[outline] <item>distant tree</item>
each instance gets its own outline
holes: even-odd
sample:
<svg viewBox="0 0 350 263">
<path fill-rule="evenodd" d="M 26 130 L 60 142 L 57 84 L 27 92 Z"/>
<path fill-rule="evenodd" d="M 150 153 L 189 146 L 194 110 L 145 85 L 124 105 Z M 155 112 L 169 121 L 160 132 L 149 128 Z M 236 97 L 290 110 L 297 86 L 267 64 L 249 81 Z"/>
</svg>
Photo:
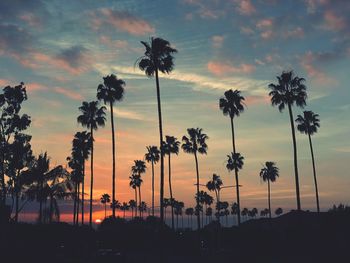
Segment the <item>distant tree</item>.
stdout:
<svg viewBox="0 0 350 263">
<path fill-rule="evenodd" d="M 146 171 L 146 166 L 144 161 L 140 160 L 134 160 L 134 164 L 131 169 L 132 173 L 138 175 L 137 179 L 138 181 L 137 185 L 139 194 L 139 208 L 141 208 L 141 204 L 142 200 L 141 195 L 141 185 L 143 181 L 141 178 L 141 174 L 145 173 Z M 139 214 L 140 218 L 142 216 L 141 213 L 142 212 L 140 209 Z"/>
<path fill-rule="evenodd" d="M 248 214 L 249 210 L 247 208 L 243 208 L 241 212 L 242 217 L 246 217 Z"/>
<path fill-rule="evenodd" d="M 190 225 L 192 230 L 192 218 L 192 217 L 194 213 L 194 209 L 192 208 L 187 208 L 185 211 L 185 213 L 188 217 L 188 225 Z M 190 221 L 191 223 L 189 223 Z"/>
<path fill-rule="evenodd" d="M 317 133 L 318 129 L 320 126 L 319 121 L 320 123 L 319 116 L 319 115 L 311 111 L 304 111 L 302 117 L 302 115 L 298 115 L 296 121 L 297 125 L 297 129 L 302 133 L 306 134 L 308 136 L 310 148 L 311 153 L 313 170 L 314 182 L 315 186 L 316 198 L 317 211 L 319 214 L 320 210 L 319 199 L 318 191 L 318 187 L 316 173 L 315 162 L 313 148 L 311 137 L 311 135 Z"/>
<path fill-rule="evenodd" d="M 276 166 L 274 162 L 266 162 L 264 167 L 261 169 L 260 174 L 259 174 L 263 181 L 268 183 L 268 200 L 269 214 L 270 219 L 271 217 L 271 195 L 270 182 L 275 182 L 277 178 L 278 176 L 279 178 L 279 170 Z"/>
<path fill-rule="evenodd" d="M 297 147 L 296 142 L 294 120 L 293 116 L 292 107 L 295 105 L 302 108 L 306 105 L 307 94 L 306 91 L 306 87 L 304 84 L 305 80 L 304 78 L 300 78 L 294 75 L 293 71 L 287 71 L 289 72 L 284 72 L 279 76 L 277 76 L 278 84 L 272 84 L 274 83 L 269 84 L 269 89 L 271 89 L 269 95 L 271 98 L 271 102 L 273 106 L 278 106 L 279 111 L 281 112 L 287 107 L 289 112 L 290 122 L 292 133 L 293 146 L 294 154 L 294 165 L 295 179 L 296 189 L 297 209 L 301 210 L 300 194 L 299 183 L 298 166 L 297 159 Z"/>
<path fill-rule="evenodd" d="M 106 119 L 105 116 L 105 112 L 106 108 L 104 106 L 100 107 L 99 106 L 97 101 L 87 102 L 84 101 L 79 108 L 81 115 L 78 116 L 77 120 L 83 127 L 87 127 L 90 131 L 91 139 L 91 146 L 90 150 L 91 154 L 90 159 L 91 163 L 90 165 L 91 170 L 90 193 L 90 207 L 89 222 L 90 228 L 92 225 L 92 214 L 93 192 L 93 155 L 93 142 L 94 140 L 93 131 L 98 129 L 100 127 L 104 127 Z"/>
<path fill-rule="evenodd" d="M 181 217 L 183 213 L 184 203 L 180 201 L 176 201 L 175 199 L 174 206 L 174 212 L 176 216 L 176 227 L 178 230 L 178 218 L 179 214 Z"/>
<path fill-rule="evenodd" d="M 282 208 L 278 208 L 275 210 L 275 214 L 278 216 L 282 214 L 283 214 L 283 209 Z"/>
<path fill-rule="evenodd" d="M 111 74 L 103 78 L 104 82 L 98 86 L 97 91 L 97 99 L 104 102 L 105 104 L 109 104 L 110 108 L 111 116 L 112 142 L 112 203 L 115 199 L 115 188 L 116 168 L 115 145 L 115 139 L 113 109 L 113 105 L 114 103 L 123 99 L 125 82 L 122 80 L 117 78 L 115 75 Z M 115 208 L 112 208 L 112 215 L 115 219 Z"/>
<path fill-rule="evenodd" d="M 123 217 L 125 220 L 125 215 L 126 211 L 128 211 L 130 207 L 127 202 L 123 202 L 121 206 L 120 207 L 121 211 L 123 211 Z"/>
<path fill-rule="evenodd" d="M 140 41 L 145 48 L 145 52 L 143 56 L 139 58 L 136 62 L 141 70 L 149 77 L 155 76 L 156 83 L 157 97 L 158 112 L 159 122 L 159 147 L 161 148 L 163 141 L 163 131 L 162 124 L 161 103 L 160 92 L 159 77 L 158 75 L 160 70 L 160 72 L 169 74 L 174 68 L 173 55 L 178 51 L 172 47 L 168 41 L 161 38 L 155 38 L 151 37 L 149 42 Z M 164 155 L 161 149 L 160 176 L 160 220 L 164 223 L 164 211 L 163 213 L 164 205 L 163 203 L 164 199 Z"/>
<path fill-rule="evenodd" d="M 134 216 L 134 208 L 136 212 L 137 204 L 138 203 L 134 200 L 130 200 L 129 203 L 129 207 L 131 208 L 132 212 L 132 220 Z"/>
<path fill-rule="evenodd" d="M 231 214 L 234 215 L 238 216 L 239 210 L 238 209 L 238 205 L 235 201 L 231 206 Z"/>
<path fill-rule="evenodd" d="M 129 185 L 133 188 L 135 192 L 135 196 L 136 206 L 135 208 L 139 208 L 141 206 L 136 204 L 138 203 L 138 199 L 140 199 L 141 199 L 140 197 L 138 198 L 137 191 L 137 189 L 139 189 L 139 193 L 140 195 L 140 190 L 141 184 L 143 181 L 140 175 L 135 173 L 134 173 L 129 177 L 130 181 Z M 135 210 L 135 216 L 137 216 L 137 210 Z M 139 204 L 142 202 L 139 200 Z M 140 211 L 140 215 L 141 217 L 141 213 Z"/>
<path fill-rule="evenodd" d="M 141 218 L 143 218 L 143 214 L 146 210 L 147 212 L 147 205 L 143 200 L 140 204 L 139 209 L 141 213 Z"/>
<path fill-rule="evenodd" d="M 237 200 L 237 207 L 238 211 L 237 212 L 238 226 L 239 226 L 241 221 L 240 216 L 241 215 L 240 211 L 240 203 L 239 188 L 239 184 L 238 171 L 242 169 L 244 164 L 243 159 L 244 161 L 244 157 L 239 153 L 235 153 L 233 152 L 229 155 L 227 155 L 227 158 L 226 167 L 228 170 L 229 171 L 235 171 L 236 190 Z"/>
<path fill-rule="evenodd" d="M 173 195 L 171 179 L 171 154 L 175 154 L 178 155 L 179 151 L 179 147 L 180 143 L 175 136 L 165 136 L 166 138 L 165 142 L 163 142 L 163 148 L 164 146 L 163 152 L 168 155 L 168 161 L 169 181 L 169 188 L 170 198 L 173 199 Z M 172 221 L 172 229 L 174 229 L 174 206 L 171 207 Z"/>
<path fill-rule="evenodd" d="M 212 219 L 212 217 L 213 211 L 211 207 L 207 207 L 206 210 L 206 215 L 208 219 L 209 217 L 209 221 L 213 220 Z"/>
<path fill-rule="evenodd" d="M 185 136 L 182 137 L 182 142 L 183 142 L 182 146 L 181 146 L 185 153 L 193 154 L 195 158 L 196 170 L 197 179 L 196 183 L 197 193 L 197 197 L 199 194 L 199 176 L 198 159 L 197 154 L 207 154 L 208 146 L 206 142 L 206 141 L 209 137 L 204 133 L 203 134 L 202 129 L 198 128 L 189 128 L 187 130 L 189 137 Z M 200 229 L 200 215 L 201 214 L 197 213 L 197 225 L 199 231 Z M 197 203 L 197 207 L 199 208 L 199 201 L 200 200 L 196 199 Z"/>
<path fill-rule="evenodd" d="M 106 211 L 107 207 L 107 203 L 110 203 L 111 202 L 110 197 L 110 195 L 105 193 L 105 194 L 102 195 L 100 199 L 101 203 L 104 204 L 105 212 L 105 218 L 107 217 L 107 213 Z"/>
<path fill-rule="evenodd" d="M 160 157 L 160 152 L 157 147 L 158 146 L 147 146 L 147 152 L 145 155 L 145 159 L 146 161 L 151 163 L 152 167 L 152 216 L 154 216 L 154 165 L 159 161 Z"/>
<path fill-rule="evenodd" d="M 209 191 L 214 191 L 215 193 L 216 199 L 216 203 L 220 202 L 220 191 L 223 184 L 222 180 L 221 180 L 220 176 L 214 173 L 211 180 L 207 182 L 206 186 Z M 220 220 L 220 217 L 217 217 L 218 220 Z M 217 216 L 219 213 L 219 211 L 217 211 Z"/>
<path fill-rule="evenodd" d="M 167 212 L 166 209 L 170 206 L 172 205 L 172 200 L 168 198 L 164 198 L 163 205 L 164 203 L 164 219 L 166 222 L 166 216 Z"/>
</svg>

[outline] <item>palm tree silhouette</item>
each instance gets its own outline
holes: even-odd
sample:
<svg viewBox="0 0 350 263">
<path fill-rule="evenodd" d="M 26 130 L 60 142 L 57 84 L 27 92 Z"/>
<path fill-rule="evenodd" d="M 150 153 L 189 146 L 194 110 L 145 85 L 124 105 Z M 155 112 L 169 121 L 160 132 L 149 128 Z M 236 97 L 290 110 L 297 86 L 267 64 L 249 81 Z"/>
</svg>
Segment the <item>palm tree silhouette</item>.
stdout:
<svg viewBox="0 0 350 263">
<path fill-rule="evenodd" d="M 275 182 L 277 178 L 278 176 L 279 178 L 279 171 L 278 167 L 276 167 L 274 162 L 266 162 L 264 167 L 261 169 L 260 174 L 259 174 L 263 181 L 268 183 L 268 199 L 269 215 L 270 219 L 271 217 L 271 197 L 270 192 L 271 194 L 270 187 L 270 182 Z"/>
<path fill-rule="evenodd" d="M 179 151 L 179 147 L 180 143 L 175 136 L 165 136 L 166 138 L 165 142 L 163 142 L 163 153 L 168 155 L 168 162 L 169 182 L 169 188 L 170 198 L 172 201 L 173 197 L 173 194 L 171 180 L 171 154 L 175 154 L 178 155 Z M 172 222 L 172 228 L 174 231 L 174 207 L 172 204 L 171 208 Z"/>
<path fill-rule="evenodd" d="M 237 201 L 237 205 L 238 213 L 237 211 L 238 226 L 240 225 L 241 221 L 240 214 L 241 216 L 240 209 L 240 203 L 239 188 L 239 184 L 238 171 L 242 169 L 244 164 L 243 159 L 244 161 L 244 157 L 239 153 L 233 153 L 232 151 L 231 155 L 227 155 L 228 159 L 227 160 L 226 168 L 230 171 L 235 171 L 236 187 Z"/>
<path fill-rule="evenodd" d="M 188 208 L 185 210 L 185 214 L 188 216 L 188 225 L 189 225 L 191 226 L 191 230 L 192 228 L 192 217 L 194 213 L 194 209 L 192 208 Z M 189 222 L 190 220 L 191 222 L 190 224 Z"/>
<path fill-rule="evenodd" d="M 181 146 L 185 153 L 193 154 L 195 158 L 196 169 L 197 181 L 196 185 L 197 191 L 197 196 L 199 196 L 199 171 L 197 154 L 207 154 L 208 144 L 207 146 L 206 141 L 209 137 L 205 134 L 203 133 L 201 128 L 189 128 L 187 130 L 189 137 L 183 136 L 182 139 L 183 144 Z M 200 229 L 200 215 L 201 214 L 197 213 L 197 225 L 199 231 Z M 197 207 L 199 207 L 199 201 L 196 197 Z"/>
<path fill-rule="evenodd" d="M 100 199 L 100 201 L 103 205 L 104 203 L 105 213 L 105 218 L 108 216 L 106 216 L 107 214 L 106 213 L 107 203 L 110 203 L 111 202 L 110 195 L 105 193 L 105 194 L 102 195 Z"/>
<path fill-rule="evenodd" d="M 160 156 L 160 152 L 157 147 L 158 146 L 147 146 L 147 152 L 145 155 L 145 159 L 147 162 L 151 162 L 152 166 L 152 216 L 154 216 L 154 164 L 156 164 L 159 160 Z"/>
<path fill-rule="evenodd" d="M 238 212 L 239 214 L 238 208 L 238 204 L 235 202 L 234 202 L 231 207 L 231 214 L 233 215 L 237 215 L 238 218 Z"/>
<path fill-rule="evenodd" d="M 78 116 L 77 120 L 83 127 L 87 127 L 90 131 L 91 137 L 91 159 L 90 157 L 91 165 L 91 171 L 90 194 L 90 207 L 89 222 L 90 228 L 92 225 L 92 212 L 93 192 L 93 143 L 94 139 L 93 135 L 93 131 L 98 129 L 99 126 L 104 127 L 106 119 L 105 116 L 105 112 L 106 108 L 104 106 L 100 107 L 99 106 L 97 101 L 87 102 L 84 101 L 79 108 L 79 110 L 82 114 Z"/>
<path fill-rule="evenodd" d="M 234 127 L 234 123 L 233 121 L 235 117 L 239 117 L 242 112 L 244 112 L 244 103 L 245 97 L 241 96 L 241 92 L 238 90 L 233 91 L 231 88 L 230 90 L 228 90 L 224 93 L 224 97 L 221 97 L 219 101 L 219 106 L 225 116 L 229 116 L 230 118 L 231 124 L 232 142 L 232 146 L 233 152 L 235 155 L 236 151 L 235 138 Z M 239 197 L 239 187 L 240 186 L 236 185 L 236 195 L 238 199 Z M 236 183 L 238 180 L 238 173 L 235 169 L 235 175 Z M 238 225 L 240 225 L 240 216 L 238 216 Z M 239 204 L 239 202 L 237 199 L 237 203 Z"/>
<path fill-rule="evenodd" d="M 166 215 L 167 213 L 166 214 L 167 210 L 166 212 L 167 207 L 168 207 L 172 205 L 172 201 L 174 200 L 168 198 L 164 198 L 164 202 L 163 200 L 164 206 L 164 221 L 166 221 Z"/>
<path fill-rule="evenodd" d="M 131 216 L 133 220 L 134 214 L 134 208 L 136 212 L 137 205 L 137 201 L 134 200 L 130 200 L 129 203 L 129 207 L 131 208 L 132 212 L 132 216 Z"/>
<path fill-rule="evenodd" d="M 206 186 L 209 191 L 214 191 L 215 193 L 216 199 L 216 203 L 219 203 L 220 201 L 220 193 L 221 187 L 223 184 L 222 180 L 221 180 L 220 176 L 214 173 L 211 180 L 207 182 Z M 218 219 L 220 222 L 220 218 L 218 215 Z M 219 211 L 217 211 L 217 216 L 219 213 Z"/>
<path fill-rule="evenodd" d="M 292 108 L 295 105 L 302 108 L 306 105 L 306 97 L 307 99 L 306 87 L 304 84 L 305 78 L 300 78 L 294 75 L 293 71 L 287 71 L 289 72 L 284 72 L 279 76 L 277 76 L 278 83 L 276 84 L 271 83 L 268 87 L 271 89 L 269 95 L 271 98 L 271 102 L 273 106 L 278 106 L 279 111 L 281 112 L 285 109 L 286 105 L 288 108 L 292 133 L 293 146 L 294 156 L 294 164 L 295 180 L 296 188 L 297 210 L 301 210 L 300 194 L 299 183 L 298 166 L 297 159 L 297 150 L 295 132 L 294 122 Z"/>
<path fill-rule="evenodd" d="M 137 190 L 140 185 L 142 180 L 138 174 L 132 173 L 133 174 L 129 177 L 130 181 L 129 186 L 133 188 L 134 189 L 135 197 L 136 206 L 134 207 L 136 208 L 135 212 L 135 216 L 137 216 L 137 208 L 139 207 L 138 203 L 138 199 Z"/>
<path fill-rule="evenodd" d="M 311 135 L 316 134 L 320 125 L 319 115 L 311 111 L 305 111 L 304 110 L 303 115 L 304 116 L 298 115 L 296 121 L 297 125 L 297 129 L 302 133 L 308 135 L 309 142 L 312 160 L 313 171 L 315 188 L 316 196 L 317 211 L 319 214 L 320 210 L 319 202 L 318 187 L 316 173 L 315 163 Z"/>
<path fill-rule="evenodd" d="M 283 213 L 283 209 L 282 208 L 278 208 L 275 210 L 275 214 L 278 216 L 282 214 Z"/>
<path fill-rule="evenodd" d="M 134 164 L 131 169 L 132 173 L 137 175 L 136 180 L 136 184 L 138 188 L 139 194 L 139 208 L 141 208 L 141 201 L 142 203 L 141 194 L 141 185 L 143 181 L 141 178 L 141 174 L 146 172 L 146 166 L 144 161 L 140 160 L 134 160 Z M 141 216 L 141 209 L 139 212 L 140 218 Z"/>
<path fill-rule="evenodd" d="M 123 202 L 121 206 L 120 205 L 120 210 L 123 211 L 123 217 L 125 220 L 125 215 L 126 211 L 128 211 L 130 207 L 127 202 Z"/>
<path fill-rule="evenodd" d="M 112 142 L 112 158 L 113 156 L 112 165 L 112 203 L 115 199 L 115 191 L 116 165 L 115 141 L 114 122 L 113 113 L 114 115 L 113 106 L 114 103 L 123 99 L 125 82 L 123 80 L 119 79 L 113 74 L 103 77 L 104 83 L 99 85 L 97 89 L 97 100 L 103 100 L 105 104 L 109 104 L 110 108 L 111 116 Z M 115 219 L 115 208 L 112 208 L 112 215 Z"/>
<path fill-rule="evenodd" d="M 155 76 L 156 83 L 157 97 L 158 112 L 159 124 L 159 147 L 161 148 L 163 139 L 162 117 L 161 110 L 161 101 L 160 94 L 159 75 L 158 77 L 159 71 L 168 74 L 173 70 L 174 66 L 174 59 L 173 54 L 177 52 L 177 50 L 171 47 L 169 42 L 161 38 L 155 38 L 151 37 L 149 42 L 140 41 L 145 48 L 145 52 L 143 56 L 139 58 L 136 62 L 141 70 L 149 77 Z M 160 176 L 160 220 L 164 223 L 164 206 L 163 202 L 164 196 L 164 155 L 161 149 Z"/>
</svg>

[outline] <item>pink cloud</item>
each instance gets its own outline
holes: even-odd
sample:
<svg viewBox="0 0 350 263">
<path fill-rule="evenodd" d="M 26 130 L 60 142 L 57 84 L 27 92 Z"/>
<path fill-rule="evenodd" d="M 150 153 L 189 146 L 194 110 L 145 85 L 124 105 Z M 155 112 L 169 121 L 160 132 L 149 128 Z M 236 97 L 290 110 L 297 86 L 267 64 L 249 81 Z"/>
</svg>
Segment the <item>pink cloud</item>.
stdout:
<svg viewBox="0 0 350 263">
<path fill-rule="evenodd" d="M 0 86 L 1 88 L 12 84 L 12 81 L 10 81 L 6 79 L 0 79 Z"/>
<path fill-rule="evenodd" d="M 248 106 L 251 105 L 266 104 L 270 104 L 270 99 L 268 95 L 264 96 L 250 95 L 245 97 L 245 102 Z"/>
<path fill-rule="evenodd" d="M 339 31 L 345 28 L 346 26 L 346 22 L 344 18 L 335 14 L 333 11 L 327 10 L 324 15 L 325 23 L 325 29 L 337 31 Z"/>
<path fill-rule="evenodd" d="M 256 8 L 255 7 L 252 3 L 251 0 L 236 0 L 234 1 L 238 4 L 237 9 L 241 14 L 246 15 L 251 15 L 256 12 Z"/>
<path fill-rule="evenodd" d="M 31 26 L 36 28 L 40 28 L 42 25 L 42 24 L 39 18 L 32 13 L 24 13 L 19 16 L 20 19 L 27 23 Z"/>
<path fill-rule="evenodd" d="M 42 91 L 49 89 L 45 86 L 39 83 L 35 82 L 32 83 L 29 83 L 25 84 L 27 91 L 31 92 Z"/>
<path fill-rule="evenodd" d="M 256 24 L 256 27 L 259 28 L 259 29 L 273 26 L 274 22 L 273 19 L 270 18 L 267 18 L 259 20 Z"/>
<path fill-rule="evenodd" d="M 265 40 L 269 40 L 273 38 L 274 34 L 272 30 L 266 30 L 268 31 L 261 32 L 260 36 Z"/>
<path fill-rule="evenodd" d="M 212 39 L 212 46 L 215 48 L 221 48 L 223 44 L 225 38 L 224 36 L 216 35 L 217 36 L 213 36 Z"/>
<path fill-rule="evenodd" d="M 84 100 L 84 97 L 79 93 L 75 92 L 71 90 L 66 89 L 61 87 L 55 87 L 54 90 L 55 92 L 63 95 L 71 99 L 80 101 Z"/>
<path fill-rule="evenodd" d="M 246 35 L 250 35 L 254 34 L 254 30 L 249 27 L 242 26 L 240 29 L 240 31 L 241 33 Z"/>
<path fill-rule="evenodd" d="M 134 35 L 139 36 L 154 33 L 156 29 L 152 25 L 145 20 L 134 16 L 128 13 L 110 9 L 108 8 L 102 8 L 97 11 L 92 13 L 91 14 L 91 24 L 93 29 L 97 30 L 106 25 L 110 25 L 119 30 Z"/>
<path fill-rule="evenodd" d="M 207 65 L 208 70 L 215 75 L 219 76 L 224 75 L 230 73 L 241 73 L 248 74 L 254 72 L 256 68 L 254 65 L 248 64 L 243 63 L 236 67 L 227 62 L 209 61 Z"/>
<path fill-rule="evenodd" d="M 296 28 L 292 30 L 286 31 L 283 36 L 286 38 L 303 38 L 305 34 L 303 28 L 299 27 Z"/>
</svg>

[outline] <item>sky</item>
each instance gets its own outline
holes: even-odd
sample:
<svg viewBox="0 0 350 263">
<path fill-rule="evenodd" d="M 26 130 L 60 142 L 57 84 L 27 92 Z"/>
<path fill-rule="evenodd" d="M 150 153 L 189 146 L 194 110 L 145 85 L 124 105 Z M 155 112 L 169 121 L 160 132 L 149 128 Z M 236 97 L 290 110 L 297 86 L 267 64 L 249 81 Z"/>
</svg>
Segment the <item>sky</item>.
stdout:
<svg viewBox="0 0 350 263">
<path fill-rule="evenodd" d="M 237 150 L 245 157 L 244 167 L 240 174 L 242 207 L 266 208 L 267 186 L 259 179 L 259 172 L 265 161 L 275 161 L 280 169 L 280 177 L 272 186 L 272 206 L 291 210 L 296 207 L 291 134 L 288 114 L 272 107 L 268 95 L 268 83 L 276 83 L 276 77 L 284 70 L 294 70 L 297 76 L 306 78 L 308 97 L 306 109 L 320 114 L 321 124 L 319 132 L 313 138 L 319 184 L 321 207 L 324 211 L 336 203 L 350 203 L 350 176 L 346 165 L 350 157 L 349 76 L 350 60 L 350 2 L 345 0 L 174 0 L 64 1 L 39 1 L 2 0 L 0 4 L 0 87 L 25 82 L 29 98 L 22 107 L 32 118 L 32 126 L 26 131 L 32 135 L 32 146 L 36 155 L 47 151 L 53 165 L 66 164 L 66 158 L 70 153 L 71 141 L 75 132 L 83 130 L 77 123 L 78 109 L 82 102 L 96 100 L 96 90 L 103 77 L 113 73 L 126 82 L 124 100 L 114 106 L 117 141 L 117 199 L 122 202 L 133 198 L 133 192 L 129 185 L 130 169 L 135 159 L 143 159 L 148 145 L 158 145 L 158 131 L 155 79 L 147 78 L 135 65 L 135 61 L 144 53 L 140 40 L 147 41 L 152 35 L 166 39 L 179 51 L 175 56 L 175 70 L 170 74 L 160 78 L 164 133 L 181 139 L 187 128 L 200 127 L 209 137 L 207 155 L 199 157 L 200 181 L 205 184 L 213 173 L 220 174 L 225 185 L 232 185 L 235 177 L 225 169 L 226 156 L 231 150 L 231 135 L 229 118 L 223 116 L 218 106 L 218 100 L 227 89 L 240 89 L 246 100 L 246 110 L 235 122 Z M 97 201 L 103 193 L 111 193 L 111 137 L 109 111 L 106 126 L 95 133 L 95 184 L 94 197 L 96 201 L 96 219 L 103 212 Z M 194 156 L 181 152 L 172 158 L 173 185 L 174 197 L 189 206 L 194 204 L 195 165 Z M 310 153 L 307 136 L 297 133 L 302 208 L 312 210 L 316 208 Z M 142 193 L 147 205 L 151 203 L 151 170 L 149 164 L 147 172 L 143 177 Z M 235 199 L 234 189 L 228 188 L 222 191 L 222 199 L 232 203 Z M 303 109 L 293 108 L 295 118 Z M 159 182 L 159 166 L 156 166 L 156 182 Z M 156 199 L 158 204 L 159 190 L 157 186 Z M 169 195 L 166 183 L 165 196 Z"/>
</svg>

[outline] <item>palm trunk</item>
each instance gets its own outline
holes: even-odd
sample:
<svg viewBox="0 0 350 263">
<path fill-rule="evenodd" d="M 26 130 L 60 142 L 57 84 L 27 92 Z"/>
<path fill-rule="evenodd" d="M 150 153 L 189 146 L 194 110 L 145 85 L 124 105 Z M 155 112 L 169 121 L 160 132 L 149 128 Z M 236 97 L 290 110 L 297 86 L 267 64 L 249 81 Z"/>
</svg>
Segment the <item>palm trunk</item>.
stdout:
<svg viewBox="0 0 350 263">
<path fill-rule="evenodd" d="M 316 172 L 314 156 L 312 143 L 311 139 L 311 135 L 309 134 L 308 133 L 310 147 L 312 160 L 313 171 L 314 179 L 315 188 L 316 196 L 317 211 L 319 214 L 320 210 L 319 201 L 318 188 Z"/>
<path fill-rule="evenodd" d="M 104 204 L 105 208 L 105 220 L 106 218 L 106 203 Z M 114 207 L 114 206 L 115 205 L 111 206 Z"/>
<path fill-rule="evenodd" d="M 270 181 L 268 178 L 267 182 L 268 180 L 268 200 L 269 214 L 269 216 L 270 220 L 272 216 L 271 215 L 271 197 L 270 192 L 271 194 L 270 185 Z"/>
<path fill-rule="evenodd" d="M 14 190 L 16 191 L 15 196 L 16 194 L 15 199 L 15 220 L 16 224 L 18 222 L 19 208 L 19 193 L 18 189 Z M 17 186 L 16 187 L 17 189 Z"/>
<path fill-rule="evenodd" d="M 76 219 L 77 213 L 76 214 L 77 209 L 76 211 L 77 197 L 77 185 L 75 182 L 74 189 L 74 197 L 73 212 L 73 225 L 77 224 L 76 223 Z M 42 214 L 41 209 L 42 209 L 40 205 L 40 210 L 39 223 L 41 220 L 41 212 Z"/>
<path fill-rule="evenodd" d="M 172 226 L 173 231 L 174 229 L 174 207 L 173 200 L 174 202 L 173 197 L 172 191 L 171 176 L 171 155 L 169 152 L 168 161 L 169 178 L 169 188 L 171 203 L 171 212 Z"/>
<path fill-rule="evenodd" d="M 53 223 L 52 222 L 53 212 L 53 197 L 51 193 L 50 196 L 50 201 L 49 216 L 49 224 Z M 78 212 L 78 209 L 77 210 Z"/>
<path fill-rule="evenodd" d="M 92 211 L 93 193 L 93 139 L 94 141 L 93 134 L 93 128 L 91 127 L 91 158 L 90 157 L 91 163 L 91 175 L 90 192 L 90 206 L 89 223 L 90 227 L 92 227 Z"/>
<path fill-rule="evenodd" d="M 78 183 L 77 188 L 77 202 L 76 217 L 76 225 L 80 224 L 79 223 L 79 209 L 80 197 L 79 199 L 80 195 L 80 183 Z"/>
<path fill-rule="evenodd" d="M 141 196 L 141 189 L 140 191 L 141 187 L 138 187 L 139 195 L 139 216 L 142 217 L 141 212 L 142 212 L 141 209 L 141 199 L 142 201 Z"/>
<path fill-rule="evenodd" d="M 154 161 L 152 160 L 151 164 L 152 162 L 152 216 L 154 216 Z"/>
<path fill-rule="evenodd" d="M 159 137 L 160 143 L 160 153 L 161 151 L 160 158 L 160 208 L 160 218 L 161 222 L 164 222 L 164 210 L 163 212 L 164 206 L 164 159 L 162 146 L 163 140 L 162 116 L 161 111 L 161 107 L 160 90 L 158 73 L 158 69 L 156 69 L 155 72 L 156 81 L 157 97 L 158 110 L 159 126 L 159 133 L 160 139 Z"/>
<path fill-rule="evenodd" d="M 294 156 L 294 166 L 295 176 L 296 192 L 297 206 L 297 210 L 300 211 L 301 209 L 300 195 L 299 182 L 298 170 L 297 157 L 297 150 L 295 132 L 294 121 L 293 116 L 292 109 L 290 104 L 288 104 L 289 115 L 290 117 L 290 121 L 292 133 L 293 146 Z"/>
<path fill-rule="evenodd" d="M 238 212 L 237 215 L 238 226 L 240 226 L 241 221 L 240 208 L 240 204 L 239 189 L 238 176 L 238 172 L 236 168 L 235 171 L 235 175 L 236 187 L 237 205 Z M 233 118 L 231 118 L 231 123 L 232 141 L 233 153 L 236 154 L 235 139 L 234 127 Z"/>
<path fill-rule="evenodd" d="M 40 182 L 40 189 L 39 204 L 39 221 L 40 225 L 42 223 L 43 209 L 43 204 L 42 206 L 43 202 L 43 180 L 41 177 Z"/>
<path fill-rule="evenodd" d="M 197 191 L 197 196 L 196 201 L 197 207 L 198 209 L 200 205 L 199 202 L 199 174 L 198 161 L 197 154 L 195 151 L 194 156 L 195 156 L 196 172 L 197 181 L 196 185 Z M 197 217 L 197 223 L 198 231 L 200 230 L 201 226 L 200 216 L 200 212 L 198 210 Z"/>
<path fill-rule="evenodd" d="M 137 218 L 138 206 L 138 202 L 137 191 L 137 187 L 134 188 L 135 192 L 135 198 L 136 204 L 135 211 L 135 215 Z"/>
<path fill-rule="evenodd" d="M 83 168 L 82 173 L 83 171 L 82 186 L 82 195 L 81 200 L 82 198 L 81 214 L 81 224 L 84 225 L 84 194 L 85 194 L 84 190 L 85 174 L 85 159 L 83 162 Z"/>
<path fill-rule="evenodd" d="M 112 204 L 116 203 L 115 202 L 115 187 L 116 173 L 116 169 L 115 164 L 116 166 L 115 160 L 116 156 L 115 149 L 115 133 L 114 128 L 113 109 L 113 104 L 114 103 L 110 102 L 111 119 L 112 137 L 112 158 L 113 156 L 112 165 Z M 115 217 L 115 206 L 112 206 L 112 215 L 114 219 Z"/>
</svg>

